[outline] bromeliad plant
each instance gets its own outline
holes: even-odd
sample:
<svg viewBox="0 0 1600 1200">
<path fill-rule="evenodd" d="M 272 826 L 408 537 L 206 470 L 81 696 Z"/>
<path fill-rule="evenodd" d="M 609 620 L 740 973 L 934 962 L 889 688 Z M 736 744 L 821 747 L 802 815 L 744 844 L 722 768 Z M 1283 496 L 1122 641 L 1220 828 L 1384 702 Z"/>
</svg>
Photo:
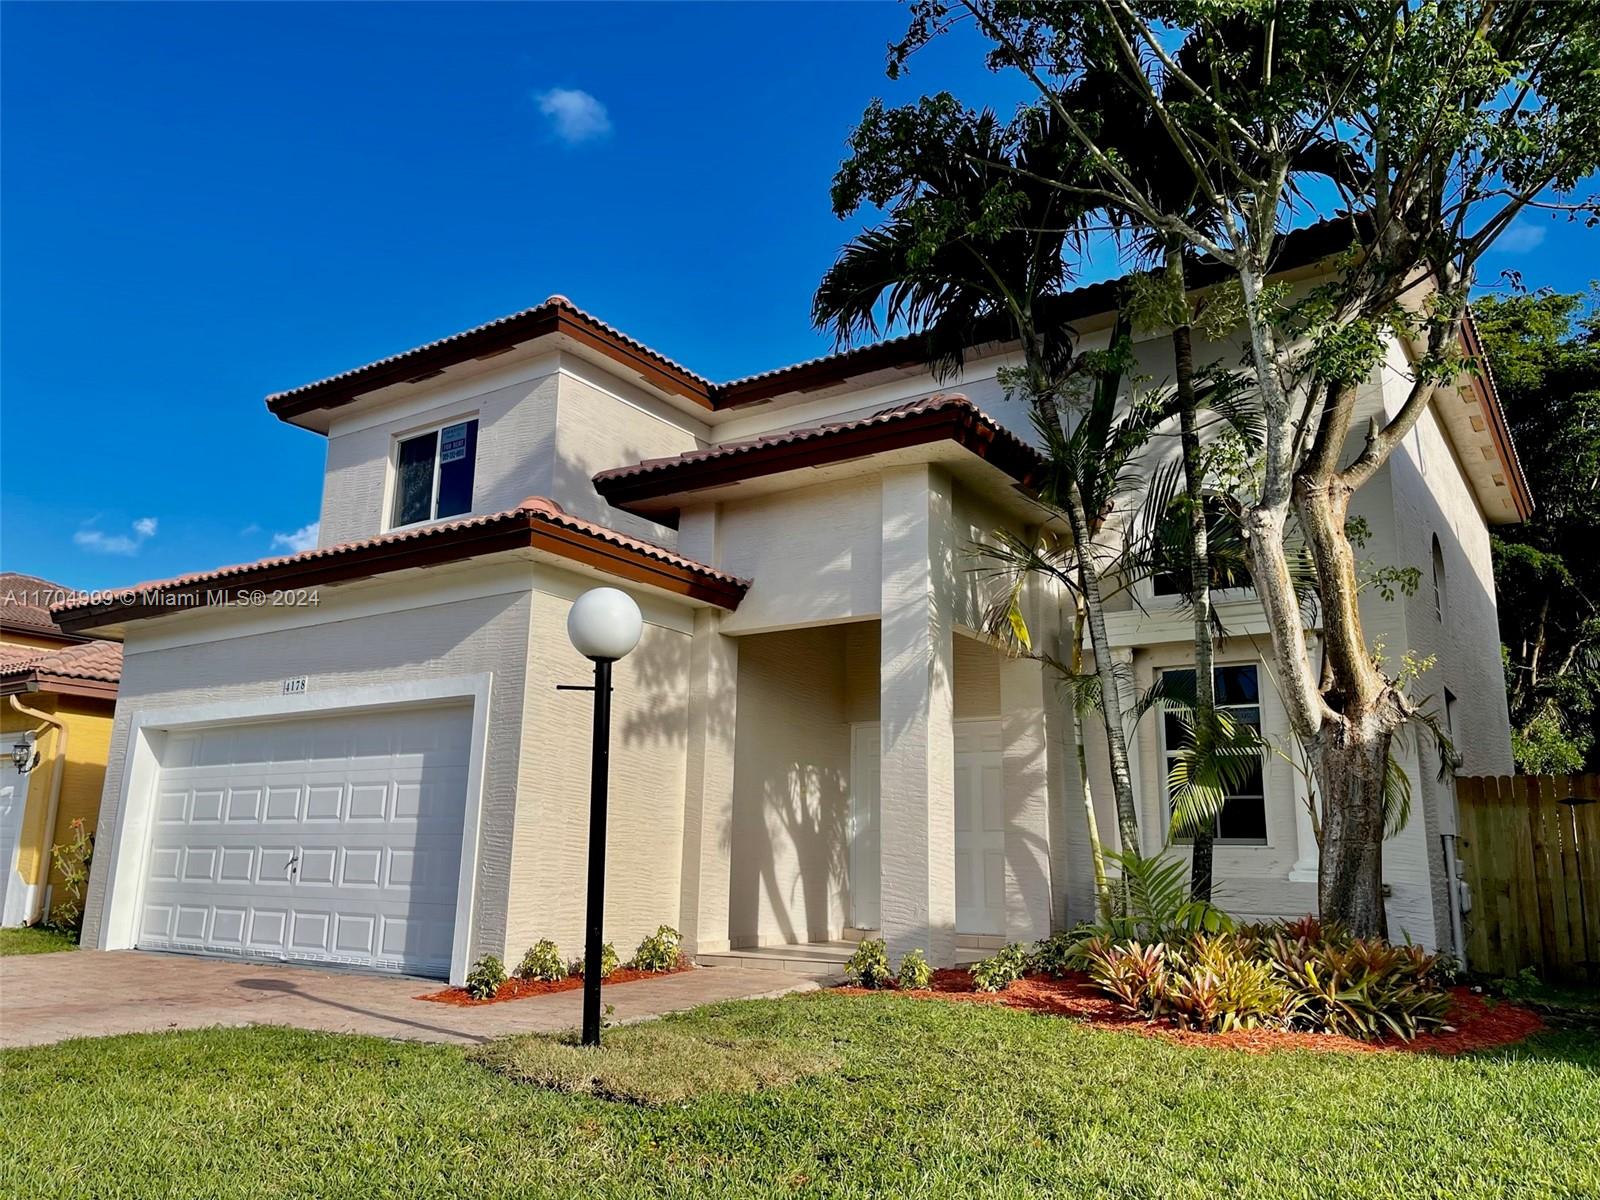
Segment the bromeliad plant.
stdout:
<svg viewBox="0 0 1600 1200">
<path fill-rule="evenodd" d="M 1299 921 L 1247 926 L 1231 933 L 1192 933 L 1156 943 L 1091 937 L 1078 943 L 1077 953 L 1096 985 L 1129 1012 L 1207 1033 L 1262 1027 L 1333 1033 L 1370 1041 L 1390 1036 L 1408 1040 L 1445 1022 L 1450 998 L 1436 980 L 1436 959 L 1418 947 L 1354 938 L 1340 925 L 1307 918 Z"/>
</svg>

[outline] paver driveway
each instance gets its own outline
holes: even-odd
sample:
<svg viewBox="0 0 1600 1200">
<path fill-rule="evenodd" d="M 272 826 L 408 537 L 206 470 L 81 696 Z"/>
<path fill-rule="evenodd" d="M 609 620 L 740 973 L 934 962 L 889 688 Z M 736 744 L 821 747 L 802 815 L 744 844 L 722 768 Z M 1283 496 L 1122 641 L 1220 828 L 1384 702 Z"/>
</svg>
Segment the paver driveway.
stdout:
<svg viewBox="0 0 1600 1200">
<path fill-rule="evenodd" d="M 0 1046 L 49 1043 L 75 1037 L 227 1025 L 273 1024 L 425 1041 L 472 1042 L 512 1032 L 561 1030 L 579 1025 L 581 992 L 577 990 L 467 1009 L 415 999 L 442 986 L 438 981 L 378 976 L 337 970 L 126 951 L 80 951 L 0 959 Z M 781 972 L 734 967 L 714 967 L 603 988 L 603 1002 L 614 1005 L 617 1022 L 636 1020 L 722 1000 L 775 994 L 817 986 L 814 980 Z"/>
</svg>

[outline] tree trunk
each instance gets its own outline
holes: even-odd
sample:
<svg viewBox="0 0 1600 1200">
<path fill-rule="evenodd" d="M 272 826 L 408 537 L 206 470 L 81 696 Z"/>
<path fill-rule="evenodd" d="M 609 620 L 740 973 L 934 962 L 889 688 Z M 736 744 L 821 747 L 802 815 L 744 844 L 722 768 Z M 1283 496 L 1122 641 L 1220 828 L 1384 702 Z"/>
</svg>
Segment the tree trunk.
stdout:
<svg viewBox="0 0 1600 1200">
<path fill-rule="evenodd" d="M 1106 872 L 1103 847 L 1098 832 L 1098 824 L 1088 772 L 1088 761 L 1085 743 L 1081 708 L 1074 695 L 1072 706 L 1072 728 L 1076 750 L 1080 797 L 1084 811 L 1088 838 L 1091 851 L 1097 910 L 1104 920 L 1111 916 L 1111 899 Z M 1074 678 L 1082 676 L 1082 650 L 1085 619 L 1084 606 L 1079 599 L 1073 629 L 1070 668 Z"/>
<path fill-rule="evenodd" d="M 1360 623 L 1357 563 L 1346 533 L 1350 488 L 1335 474 L 1298 476 L 1294 485 L 1295 508 L 1317 571 L 1325 653 L 1331 679 L 1322 688 L 1327 712 L 1310 749 L 1322 811 L 1322 838 L 1319 850 L 1319 911 L 1324 919 L 1343 921 L 1357 936 L 1387 936 L 1382 891 L 1383 794 L 1386 766 L 1394 733 L 1407 719 L 1399 696 L 1374 663 Z"/>
<path fill-rule="evenodd" d="M 1193 617 L 1195 661 L 1195 728 L 1205 732 L 1204 745 L 1214 741 L 1215 690 L 1208 526 L 1204 503 L 1204 483 L 1198 427 L 1198 403 L 1195 390 L 1191 328 L 1188 322 L 1174 326 L 1172 335 L 1186 497 L 1190 526 L 1190 586 Z M 1209 902 L 1212 894 L 1216 821 L 1214 817 L 1192 831 L 1190 897 Z M 1168 248 L 1167 269 L 1169 283 L 1176 289 L 1186 315 L 1188 311 L 1181 245 Z"/>
<path fill-rule="evenodd" d="M 1075 556 L 1101 691 L 1101 711 L 1105 728 L 1118 818 L 1118 830 L 1124 852 L 1143 853 L 1139 835 L 1137 808 L 1132 786 L 1124 726 L 1121 691 L 1114 668 L 1105 624 L 1103 596 L 1081 492 L 1074 482 L 1067 497 L 1067 509 L 1078 551 Z"/>
<path fill-rule="evenodd" d="M 1313 758 L 1318 788 L 1323 800 L 1322 838 L 1319 850 L 1318 904 L 1324 920 L 1339 920 L 1359 937 L 1387 937 L 1387 922 L 1382 890 L 1383 796 L 1385 768 L 1393 735 L 1370 717 L 1357 723 L 1335 718 L 1326 722 Z"/>
</svg>

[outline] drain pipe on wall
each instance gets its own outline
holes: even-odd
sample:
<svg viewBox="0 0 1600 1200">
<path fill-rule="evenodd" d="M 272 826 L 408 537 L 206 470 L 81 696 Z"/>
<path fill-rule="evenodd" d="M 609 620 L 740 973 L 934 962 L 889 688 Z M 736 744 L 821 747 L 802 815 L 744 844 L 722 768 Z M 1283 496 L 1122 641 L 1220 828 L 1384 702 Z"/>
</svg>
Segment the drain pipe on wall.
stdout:
<svg viewBox="0 0 1600 1200">
<path fill-rule="evenodd" d="M 1454 955 L 1459 964 L 1466 967 L 1466 953 L 1463 914 L 1464 908 L 1470 906 L 1470 900 L 1465 896 L 1466 884 L 1460 876 L 1460 866 L 1456 844 L 1458 835 L 1453 832 L 1442 835 L 1447 883 L 1447 892 L 1450 914 L 1451 935 Z"/>
<path fill-rule="evenodd" d="M 56 734 L 52 766 L 52 776 L 47 806 L 42 853 L 42 876 L 35 892 L 30 899 L 30 912 L 26 923 L 33 926 L 46 916 L 45 902 L 50 888 L 50 876 L 52 868 L 51 853 L 66 762 L 68 731 L 66 724 L 61 719 L 24 706 L 13 693 L 9 698 L 12 707 L 20 713 L 40 721 L 55 730 Z"/>
</svg>

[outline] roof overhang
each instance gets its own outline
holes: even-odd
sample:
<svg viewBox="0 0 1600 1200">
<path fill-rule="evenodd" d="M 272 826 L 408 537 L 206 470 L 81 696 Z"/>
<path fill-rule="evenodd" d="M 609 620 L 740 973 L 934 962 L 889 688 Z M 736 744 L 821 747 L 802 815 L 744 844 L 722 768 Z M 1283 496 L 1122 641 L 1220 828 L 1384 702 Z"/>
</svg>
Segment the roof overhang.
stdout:
<svg viewBox="0 0 1600 1200">
<path fill-rule="evenodd" d="M 128 623 L 209 608 L 250 605 L 275 592 L 329 586 L 500 554 L 532 552 L 700 604 L 734 610 L 742 599 L 749 583 L 654 546 L 573 517 L 546 499 L 534 497 L 507 511 L 248 564 L 138 587 L 106 598 L 57 607 L 51 612 L 64 629 L 101 631 L 102 636 L 119 636 Z"/>
<path fill-rule="evenodd" d="M 1477 368 L 1463 373 L 1457 382 L 1458 403 L 1440 402 L 1448 433 L 1460 450 L 1464 469 L 1477 493 L 1487 521 L 1492 524 L 1518 523 L 1531 517 L 1537 504 L 1521 466 L 1494 383 L 1491 366 L 1479 340 L 1470 310 L 1463 318 L 1461 329 L 1462 348 Z"/>
<path fill-rule="evenodd" d="M 0 696 L 44 693 L 77 698 L 115 701 L 119 686 L 117 682 L 83 678 L 44 671 L 31 670 L 0 678 Z"/>
<path fill-rule="evenodd" d="M 614 507 L 675 527 L 684 505 L 781 490 L 794 486 L 793 474 L 804 471 L 807 485 L 858 472 L 850 467 L 892 456 L 897 461 L 946 461 L 958 469 L 986 466 L 985 477 L 1002 476 L 1012 492 L 1036 486 L 1045 464 L 1035 449 L 959 395 L 942 395 L 856 420 L 836 422 L 598 473 L 593 480 L 596 490 Z"/>
</svg>

